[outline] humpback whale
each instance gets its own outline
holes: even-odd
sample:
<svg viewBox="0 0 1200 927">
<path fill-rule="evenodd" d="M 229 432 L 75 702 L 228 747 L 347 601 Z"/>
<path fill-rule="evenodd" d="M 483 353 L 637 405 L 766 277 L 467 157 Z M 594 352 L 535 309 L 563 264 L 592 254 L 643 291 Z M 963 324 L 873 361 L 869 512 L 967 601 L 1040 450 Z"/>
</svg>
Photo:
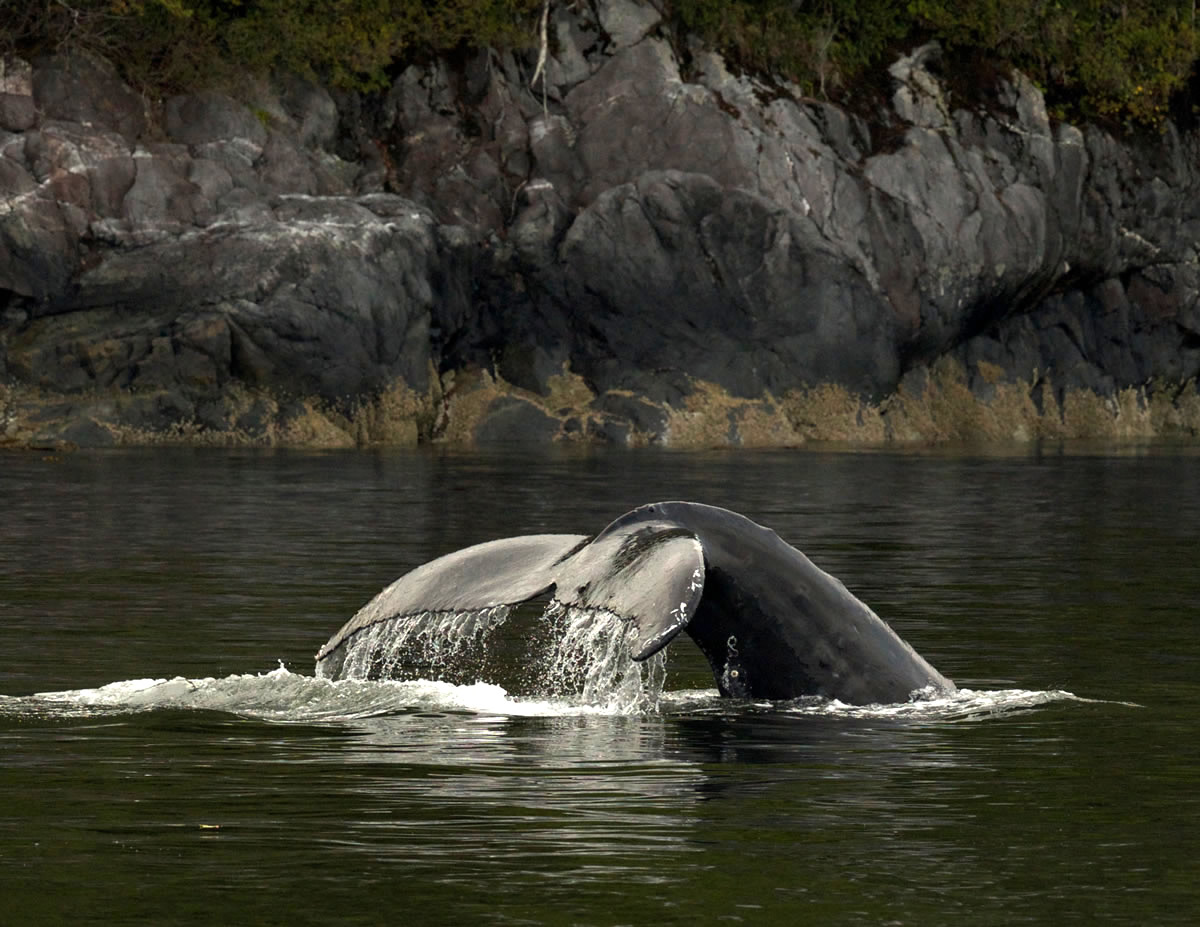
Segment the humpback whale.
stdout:
<svg viewBox="0 0 1200 927">
<path fill-rule="evenodd" d="M 316 655 L 318 676 L 387 675 L 388 660 L 348 660 L 356 642 L 383 628 L 399 628 L 437 614 L 486 623 L 529 600 L 550 596 L 547 612 L 568 607 L 608 613 L 627 625 L 630 656 L 640 662 L 658 652 L 684 631 L 707 658 L 722 696 L 782 700 L 815 695 L 852 704 L 895 703 L 929 692 L 952 692 L 956 688 L 840 582 L 770 530 L 733 511 L 698 503 L 663 502 L 644 505 L 618 518 L 596 535 L 541 534 L 488 541 L 441 557 L 408 572 L 378 594 L 329 639 Z"/>
</svg>

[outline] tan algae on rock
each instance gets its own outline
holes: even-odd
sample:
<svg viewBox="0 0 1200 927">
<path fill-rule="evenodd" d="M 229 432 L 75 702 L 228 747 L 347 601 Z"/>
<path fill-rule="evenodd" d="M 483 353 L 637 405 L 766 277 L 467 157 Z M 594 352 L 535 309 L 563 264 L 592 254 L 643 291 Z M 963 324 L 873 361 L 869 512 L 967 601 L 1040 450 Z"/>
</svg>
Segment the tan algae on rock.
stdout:
<svg viewBox="0 0 1200 927">
<path fill-rule="evenodd" d="M 545 440 L 642 446 L 653 443 L 674 448 L 794 447 L 812 443 L 871 446 L 977 442 L 1019 444 L 1038 440 L 1099 439 L 1129 441 L 1200 436 L 1200 397 L 1195 382 L 1128 387 L 1106 397 L 1084 390 L 1056 390 L 1050 375 L 1033 370 L 1026 380 L 1014 380 L 997 367 L 980 364 L 972 382 L 960 364 L 945 357 L 929 367 L 908 373 L 897 391 L 876 404 L 834 384 L 823 384 L 782 396 L 736 397 L 713 383 L 694 380 L 692 392 L 675 405 L 657 404 L 629 392 L 627 398 L 661 411 L 662 428 L 648 433 L 610 411 L 597 411 L 597 397 L 582 378 L 566 369 L 550 379 L 548 395 L 529 393 L 480 368 L 431 377 L 432 388 L 421 394 L 398 382 L 378 395 L 338 408 L 314 398 L 281 398 L 234 385 L 212 401 L 222 428 L 186 415 L 161 427 L 145 426 L 145 410 L 172 401 L 170 394 L 117 392 L 65 396 L 13 385 L 0 385 L 0 446 L 45 447 L 127 445 L 254 446 L 341 448 L 368 446 L 413 446 L 430 442 L 457 447 L 474 447 L 477 431 L 506 399 L 526 404 L 546 418 Z"/>
</svg>

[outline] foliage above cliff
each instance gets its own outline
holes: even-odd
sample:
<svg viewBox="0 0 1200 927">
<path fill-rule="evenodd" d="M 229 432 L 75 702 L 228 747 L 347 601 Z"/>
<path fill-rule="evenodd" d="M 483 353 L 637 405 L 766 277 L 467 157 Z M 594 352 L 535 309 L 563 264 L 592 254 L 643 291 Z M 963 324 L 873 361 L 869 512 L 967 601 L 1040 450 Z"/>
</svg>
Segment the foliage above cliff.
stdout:
<svg viewBox="0 0 1200 927">
<path fill-rule="evenodd" d="M 672 0 L 676 19 L 747 68 L 783 73 L 812 92 L 825 93 L 850 87 L 870 69 L 886 65 L 891 57 L 921 41 L 936 39 L 948 50 L 952 62 L 987 63 L 992 70 L 1018 67 L 1041 87 L 1060 116 L 1079 116 L 1142 127 L 1161 124 L 1172 98 L 1186 88 L 1200 52 L 1195 0 L 911 0 L 906 5 L 888 0 Z"/>
<path fill-rule="evenodd" d="M 742 68 L 784 76 L 817 95 L 846 94 L 914 44 L 936 38 L 947 50 L 950 63 L 985 62 L 992 70 L 1019 67 L 1046 91 L 1048 103 L 1062 115 L 1105 120 L 1130 127 L 1158 125 L 1186 89 L 1200 51 L 1195 0 L 910 0 L 906 4 L 888 0 L 660 0 L 674 29 L 700 36 Z M 528 47 L 535 44 L 541 0 L 143 0 L 0 0 L 0 51 L 28 51 L 70 45 L 91 48 L 120 63 L 127 77 L 146 88 L 169 90 L 213 82 L 247 70 L 292 69 L 359 90 L 385 85 L 395 63 L 422 54 L 464 46 Z"/>
<path fill-rule="evenodd" d="M 389 66 L 418 53 L 444 51 L 461 45 L 515 47 L 531 45 L 542 0 L 450 0 L 435 4 L 420 0 L 33 0 L 0 0 L 0 49 L 27 51 L 71 45 L 96 51 L 114 60 L 130 80 L 146 88 L 168 91 L 218 82 L 247 71 L 263 73 L 278 68 L 307 74 L 346 88 L 369 89 L 386 85 Z"/>
</svg>

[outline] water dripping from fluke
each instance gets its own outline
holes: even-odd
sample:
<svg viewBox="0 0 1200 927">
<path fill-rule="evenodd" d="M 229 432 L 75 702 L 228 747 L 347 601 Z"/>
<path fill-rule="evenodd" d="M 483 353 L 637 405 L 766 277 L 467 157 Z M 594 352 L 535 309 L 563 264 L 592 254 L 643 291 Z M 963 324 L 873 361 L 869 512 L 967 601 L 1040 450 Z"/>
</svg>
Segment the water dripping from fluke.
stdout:
<svg viewBox="0 0 1200 927">
<path fill-rule="evenodd" d="M 633 661 L 631 640 L 636 634 L 635 625 L 610 611 L 565 604 L 553 599 L 544 608 L 535 635 L 524 638 L 496 633 L 504 626 L 512 610 L 505 606 L 469 611 L 422 612 L 372 623 L 341 643 L 340 661 L 319 662 L 316 677 L 360 680 L 427 681 L 459 684 L 499 684 L 518 691 L 522 699 L 549 699 L 580 707 L 595 707 L 631 714 L 657 710 L 666 678 L 665 656 L 661 652 L 642 662 Z"/>
<path fill-rule="evenodd" d="M 316 673 L 317 678 L 341 678 L 363 680 L 455 679 L 478 668 L 489 638 L 507 619 L 511 611 L 508 606 L 500 605 L 491 608 L 463 611 L 428 611 L 395 617 L 373 623 L 345 640 L 341 645 L 341 663 L 318 663 Z"/>
<path fill-rule="evenodd" d="M 567 605 L 552 599 L 544 613 L 550 632 L 551 644 L 542 675 L 546 695 L 567 698 L 586 705 L 606 705 L 627 713 L 658 710 L 666 678 L 665 651 L 660 651 L 642 662 L 633 661 L 631 640 L 637 633 L 633 624 L 604 609 Z"/>
</svg>

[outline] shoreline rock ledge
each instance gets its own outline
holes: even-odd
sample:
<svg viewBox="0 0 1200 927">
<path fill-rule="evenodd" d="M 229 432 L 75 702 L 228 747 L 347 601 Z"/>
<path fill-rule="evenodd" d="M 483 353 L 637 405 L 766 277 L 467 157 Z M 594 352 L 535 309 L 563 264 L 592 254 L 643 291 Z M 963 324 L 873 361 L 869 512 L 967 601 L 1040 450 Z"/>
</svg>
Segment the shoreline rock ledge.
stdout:
<svg viewBox="0 0 1200 927">
<path fill-rule="evenodd" d="M 555 5 L 545 84 L 530 85 L 536 56 L 487 51 L 407 68 L 384 94 L 348 94 L 286 75 L 242 89 L 238 100 L 212 90 L 151 102 L 129 89 L 106 61 L 81 53 L 0 62 L 0 445 L 41 447 L 149 443 L 341 446 L 430 442 L 469 445 L 571 441 L 625 445 L 730 446 L 1200 435 L 1200 143 L 1169 124 L 1158 139 L 1122 140 L 1098 128 L 1051 122 L 1038 89 L 1016 74 L 986 111 L 952 98 L 936 76 L 937 48 L 917 48 L 890 68 L 894 97 L 869 118 L 729 71 L 718 54 L 668 34 L 651 4 L 609 0 L 591 5 Z"/>
</svg>

